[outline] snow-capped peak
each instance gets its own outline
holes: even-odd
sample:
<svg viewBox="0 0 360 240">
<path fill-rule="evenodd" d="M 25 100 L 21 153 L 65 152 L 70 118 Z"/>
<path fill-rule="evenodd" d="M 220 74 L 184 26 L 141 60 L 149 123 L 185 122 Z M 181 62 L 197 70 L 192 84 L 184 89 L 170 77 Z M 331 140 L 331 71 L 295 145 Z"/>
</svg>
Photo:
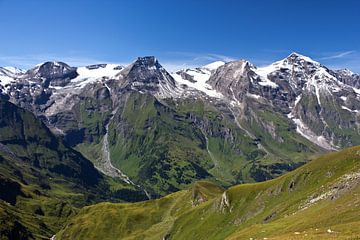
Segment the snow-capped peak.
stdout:
<svg viewBox="0 0 360 240">
<path fill-rule="evenodd" d="M 336 70 L 336 71 L 348 76 L 356 75 L 356 73 L 355 73 L 350 70 L 346 68 L 344 69 Z"/>
<path fill-rule="evenodd" d="M 25 72 L 24 70 L 14 67 L 10 66 L 5 66 L 7 67 L 2 67 L 5 69 L 14 74 L 21 74 Z"/>
<path fill-rule="evenodd" d="M 225 64 L 225 62 L 221 61 L 216 61 L 214 62 L 213 62 L 202 67 L 203 68 L 205 68 L 211 70 L 215 70 L 221 66 Z"/>
<path fill-rule="evenodd" d="M 320 65 L 320 63 L 314 60 L 309 57 L 303 55 L 296 52 L 292 52 L 288 57 L 280 61 L 289 60 L 298 60 L 302 61 L 301 60 L 305 61 L 309 63 L 314 63 L 312 64 Z"/>
<path fill-rule="evenodd" d="M 144 67 L 150 69 L 161 69 L 162 67 L 159 63 L 157 59 L 153 56 L 146 56 L 144 57 L 138 57 L 138 59 L 133 63 L 133 67 L 137 67 L 136 68 L 140 67 Z"/>
</svg>

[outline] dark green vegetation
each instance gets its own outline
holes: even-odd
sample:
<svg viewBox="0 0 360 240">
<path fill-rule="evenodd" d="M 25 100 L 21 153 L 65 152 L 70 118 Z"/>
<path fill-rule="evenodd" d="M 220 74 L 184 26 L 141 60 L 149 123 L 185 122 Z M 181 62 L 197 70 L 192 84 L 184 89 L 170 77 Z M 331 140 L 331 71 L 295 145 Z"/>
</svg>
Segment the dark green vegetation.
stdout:
<svg viewBox="0 0 360 240">
<path fill-rule="evenodd" d="M 124 200 L 140 200 L 145 199 L 144 194 L 133 187 L 112 179 L 103 176 L 94 168 L 93 164 L 79 153 L 68 147 L 58 138 L 54 136 L 46 126 L 31 113 L 6 101 L 0 101 L 0 239 L 47 239 L 61 228 L 66 221 L 77 212 L 79 207 L 102 201 L 109 200 L 118 202 Z"/>
<path fill-rule="evenodd" d="M 79 213 L 68 222 L 67 226 L 57 234 L 57 239 L 252 239 L 358 239 L 360 235 L 360 147 L 353 147 L 338 152 L 325 155 L 316 159 L 293 171 L 272 180 L 256 183 L 238 185 L 225 190 L 211 183 L 202 181 L 194 184 L 190 190 L 183 190 L 159 199 L 139 203 L 125 204 L 102 203 L 83 208 Z"/>
</svg>

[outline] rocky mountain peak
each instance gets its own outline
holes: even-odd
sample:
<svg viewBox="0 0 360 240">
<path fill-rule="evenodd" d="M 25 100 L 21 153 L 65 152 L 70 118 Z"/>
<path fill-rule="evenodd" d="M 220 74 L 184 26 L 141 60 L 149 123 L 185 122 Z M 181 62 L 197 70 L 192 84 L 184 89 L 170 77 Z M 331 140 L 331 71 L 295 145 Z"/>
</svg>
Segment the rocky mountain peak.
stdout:
<svg viewBox="0 0 360 240">
<path fill-rule="evenodd" d="M 219 67 L 214 74 L 213 73 L 207 83 L 211 85 L 214 89 L 225 95 L 229 96 L 231 98 L 236 98 L 244 96 L 249 89 L 250 88 L 251 80 L 254 76 L 253 65 L 245 60 L 235 61 L 229 62 Z"/>
<path fill-rule="evenodd" d="M 334 73 L 338 80 L 343 83 L 356 88 L 360 88 L 360 75 L 353 72 L 348 69 L 343 69 L 339 70 L 335 70 Z"/>
<path fill-rule="evenodd" d="M 58 86 L 63 86 L 67 84 L 70 80 L 78 76 L 78 74 L 75 67 L 71 67 L 65 63 L 53 61 L 54 62 L 46 62 L 42 64 L 37 66 L 34 68 L 27 71 L 22 77 L 42 84 L 46 89 L 49 85 Z"/>
<path fill-rule="evenodd" d="M 277 61 L 266 67 L 269 70 L 277 71 L 276 70 L 284 72 L 288 71 L 295 72 L 303 72 L 307 74 L 309 74 L 313 73 L 320 68 L 326 68 L 319 63 L 319 62 L 315 61 L 309 57 L 294 52 L 290 54 L 290 55 L 283 59 L 279 61 Z"/>
<path fill-rule="evenodd" d="M 350 70 L 346 68 L 344 69 L 334 70 L 335 74 L 341 75 L 343 77 L 359 77 L 360 75 L 356 73 L 355 73 Z"/>
<path fill-rule="evenodd" d="M 174 95 L 176 91 L 176 84 L 173 78 L 162 66 L 154 56 L 146 56 L 144 57 L 140 57 L 133 63 L 124 69 L 119 76 L 125 86 L 128 86 L 132 89 L 138 91 L 142 93 L 148 92 L 162 97 L 170 97 Z"/>
<path fill-rule="evenodd" d="M 318 65 L 320 64 L 309 57 L 303 55 L 296 52 L 292 52 L 289 56 L 284 59 L 286 62 L 286 60 L 290 63 L 294 63 L 305 62 L 309 64 L 314 64 Z"/>
<path fill-rule="evenodd" d="M 140 67 L 155 68 L 159 69 L 163 67 L 159 64 L 159 63 L 157 59 L 153 56 L 146 56 L 144 57 L 138 57 L 138 59 L 134 62 L 133 67 Z"/>
<path fill-rule="evenodd" d="M 238 80 L 238 79 L 243 77 L 252 71 L 253 65 L 249 62 L 245 60 L 237 60 L 239 61 L 234 61 L 226 63 L 221 66 L 217 69 L 218 71 L 213 75 L 221 76 L 225 80 L 229 81 Z M 210 78 L 209 81 L 210 82 L 214 79 Z"/>
<path fill-rule="evenodd" d="M 220 68 L 235 69 L 247 70 L 245 69 L 249 70 L 250 67 L 254 67 L 253 66 L 249 61 L 242 59 L 240 60 L 232 61 L 224 64 L 221 66 L 220 67 Z"/>
<path fill-rule="evenodd" d="M 138 59 L 129 66 L 127 67 L 128 69 L 129 74 L 133 75 L 137 73 L 143 73 L 146 75 L 150 73 L 159 71 L 162 72 L 166 72 L 166 70 L 165 70 L 154 56 L 147 56 L 143 57 L 138 57 Z"/>
<path fill-rule="evenodd" d="M 63 62 L 51 61 L 49 61 L 41 64 L 40 64 L 34 68 L 27 71 L 26 73 L 28 74 L 33 73 L 38 75 L 38 76 L 42 75 L 46 75 L 46 74 L 51 72 L 53 74 L 61 72 L 66 72 L 76 69 L 69 66 L 69 65 Z"/>
</svg>

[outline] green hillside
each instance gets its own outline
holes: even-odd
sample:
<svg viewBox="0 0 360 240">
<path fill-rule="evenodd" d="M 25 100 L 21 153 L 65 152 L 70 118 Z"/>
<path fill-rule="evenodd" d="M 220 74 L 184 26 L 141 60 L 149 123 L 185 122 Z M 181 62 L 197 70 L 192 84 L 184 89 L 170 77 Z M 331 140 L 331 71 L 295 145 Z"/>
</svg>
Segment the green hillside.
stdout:
<svg viewBox="0 0 360 240">
<path fill-rule="evenodd" d="M 102 203 L 83 208 L 57 235 L 57 239 L 334 239 L 358 239 L 360 235 L 360 146 L 322 156 L 289 173 L 275 179 L 259 183 L 237 185 L 225 191 L 215 185 L 208 182 L 198 182 L 190 189 L 174 193 L 163 198 L 139 203 L 125 204 Z"/>
<path fill-rule="evenodd" d="M 0 101 L 0 239 L 48 239 L 56 232 L 61 229 L 67 220 L 77 212 L 80 207 L 102 201 L 110 200 L 116 202 L 130 200 L 134 201 L 145 199 L 144 194 L 133 187 L 116 180 L 105 177 L 94 168 L 93 164 L 79 153 L 68 147 L 59 139 L 53 135 L 47 127 L 31 113 L 6 101 Z"/>
<path fill-rule="evenodd" d="M 112 164 L 124 172 L 135 182 L 146 188 L 154 198 L 187 188 L 195 181 L 206 179 L 216 182 L 223 186 L 229 186 L 241 183 L 262 181 L 270 179 L 292 170 L 308 161 L 312 155 L 320 153 L 325 151 L 289 129 L 295 128 L 290 120 L 280 114 L 266 110 L 266 106 L 256 106 L 257 112 L 252 114 L 251 120 L 241 123 L 258 135 L 258 139 L 252 138 L 234 122 L 234 115 L 226 105 L 210 103 L 202 99 L 191 99 L 178 101 L 174 99 L 168 99 L 160 101 L 150 94 L 142 94 L 135 92 L 121 94 L 122 99 L 117 105 L 117 110 L 109 125 L 109 140 Z M 76 148 L 95 162 L 101 158 L 101 142 L 79 144 Z M 272 126 L 274 136 L 270 135 L 266 129 L 265 123 Z M 258 142 L 262 143 L 262 147 L 257 146 Z"/>
</svg>

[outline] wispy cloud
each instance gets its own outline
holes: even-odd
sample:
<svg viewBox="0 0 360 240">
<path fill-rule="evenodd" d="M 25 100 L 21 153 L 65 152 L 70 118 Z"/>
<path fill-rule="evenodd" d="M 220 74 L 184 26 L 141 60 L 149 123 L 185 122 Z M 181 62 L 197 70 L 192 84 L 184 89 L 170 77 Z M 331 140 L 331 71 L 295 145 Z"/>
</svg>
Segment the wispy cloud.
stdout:
<svg viewBox="0 0 360 240">
<path fill-rule="evenodd" d="M 342 69 L 346 68 L 358 73 L 360 73 L 360 55 L 359 51 L 353 50 L 349 51 L 347 51 L 323 54 L 320 54 L 325 57 L 321 57 L 316 59 L 328 67 L 332 69 Z"/>
<path fill-rule="evenodd" d="M 184 52 L 180 52 L 176 51 L 174 52 L 167 52 L 161 55 L 160 59 L 163 66 L 170 71 L 175 71 L 180 69 L 189 68 L 199 67 L 215 61 L 222 61 L 227 62 L 236 60 L 237 58 L 230 56 L 220 54 L 212 53 L 202 53 Z"/>
<path fill-rule="evenodd" d="M 352 50 L 351 51 L 339 52 L 329 56 L 324 56 L 326 57 L 319 58 L 319 60 L 337 59 L 343 58 L 350 55 L 354 53 L 356 53 L 356 51 Z"/>
</svg>

